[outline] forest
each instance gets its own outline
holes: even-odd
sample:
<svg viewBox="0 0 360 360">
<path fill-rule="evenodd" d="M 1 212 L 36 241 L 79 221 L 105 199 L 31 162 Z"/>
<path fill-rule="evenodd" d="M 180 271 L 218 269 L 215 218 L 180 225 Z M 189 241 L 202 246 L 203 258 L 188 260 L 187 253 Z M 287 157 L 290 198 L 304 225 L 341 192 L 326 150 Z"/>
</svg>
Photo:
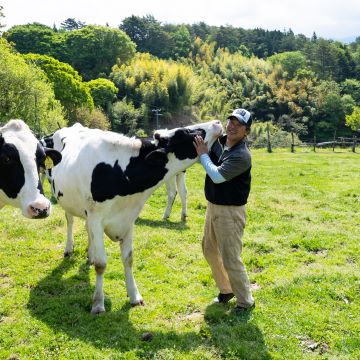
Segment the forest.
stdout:
<svg viewBox="0 0 360 360">
<path fill-rule="evenodd" d="M 58 28 L 36 23 L 14 26 L 4 31 L 6 16 L 0 3 L 0 122 L 3 123 L 12 118 L 23 118 L 38 135 L 49 133 L 59 127 L 79 122 L 90 127 L 109 129 L 129 135 L 149 136 L 156 127 L 175 127 L 212 119 L 225 119 L 234 108 L 243 107 L 250 111 L 254 119 L 253 141 L 261 143 L 265 126 L 277 137 L 280 144 L 292 132 L 300 142 L 315 138 L 319 141 L 325 141 L 336 136 L 359 136 L 360 122 L 360 36 L 351 44 L 317 37 L 315 33 L 310 39 L 301 34 L 294 34 L 292 30 L 271 31 L 258 28 L 246 29 L 229 26 L 210 26 L 204 23 L 175 25 L 163 24 L 150 15 L 142 17 L 132 16 L 119 21 L 118 28 L 88 24 L 73 18 L 65 19 Z"/>
</svg>

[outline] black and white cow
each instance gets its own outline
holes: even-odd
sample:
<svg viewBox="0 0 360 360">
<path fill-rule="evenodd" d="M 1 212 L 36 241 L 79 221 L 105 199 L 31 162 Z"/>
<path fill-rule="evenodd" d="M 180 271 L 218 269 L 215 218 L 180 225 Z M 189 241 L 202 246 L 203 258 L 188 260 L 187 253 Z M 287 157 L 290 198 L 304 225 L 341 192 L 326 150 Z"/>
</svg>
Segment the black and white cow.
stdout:
<svg viewBox="0 0 360 360">
<path fill-rule="evenodd" d="M 186 172 L 183 171 L 166 180 L 165 183 L 167 194 L 167 205 L 162 219 L 167 220 L 170 216 L 171 211 L 177 194 L 179 194 L 181 202 L 181 220 L 185 222 L 187 215 L 187 190 L 185 180 Z M 41 144 L 49 148 L 53 148 L 61 152 L 63 149 L 65 144 L 71 137 L 74 141 L 78 141 L 82 138 L 78 134 L 87 131 L 95 131 L 92 129 L 85 127 L 79 123 L 76 123 L 70 127 L 65 127 L 58 130 L 55 135 L 53 134 L 48 135 L 40 139 Z M 73 246 L 72 227 L 73 221 L 69 219 L 69 222 L 71 227 L 68 232 L 68 239 L 65 251 L 66 256 L 72 253 Z M 51 183 L 51 169 L 48 171 L 41 171 L 40 176 L 41 182 L 43 186 L 46 177 Z"/>
<path fill-rule="evenodd" d="M 193 143 L 195 135 L 201 135 L 210 147 L 223 130 L 220 121 L 214 121 L 195 125 L 184 128 L 158 131 L 153 140 L 143 140 L 127 137 L 113 132 L 97 130 L 87 131 L 77 134 L 76 138 L 63 139 L 62 162 L 53 169 L 52 178 L 53 192 L 66 213 L 68 221 L 74 216 L 86 219 L 86 225 L 89 239 L 89 261 L 95 265 L 96 275 L 96 286 L 91 313 L 104 313 L 103 276 L 107 262 L 104 245 L 104 231 L 112 241 L 120 242 L 121 254 L 125 272 L 127 292 L 133 305 L 143 304 L 143 300 L 139 292 L 132 271 L 133 253 L 132 236 L 134 223 L 146 201 L 156 188 L 167 180 L 195 163 L 198 158 Z M 58 135 L 54 133 L 54 147 Z"/>
<path fill-rule="evenodd" d="M 21 120 L 11 120 L 0 128 L 0 208 L 6 205 L 10 205 L 21 209 L 24 216 L 31 219 L 47 217 L 50 213 L 51 208 L 51 204 L 49 200 L 45 198 L 41 184 L 39 180 L 39 169 L 47 164 L 55 165 L 59 163 L 61 159 L 61 154 L 56 150 L 44 148 L 35 137 L 28 126 Z"/>
</svg>

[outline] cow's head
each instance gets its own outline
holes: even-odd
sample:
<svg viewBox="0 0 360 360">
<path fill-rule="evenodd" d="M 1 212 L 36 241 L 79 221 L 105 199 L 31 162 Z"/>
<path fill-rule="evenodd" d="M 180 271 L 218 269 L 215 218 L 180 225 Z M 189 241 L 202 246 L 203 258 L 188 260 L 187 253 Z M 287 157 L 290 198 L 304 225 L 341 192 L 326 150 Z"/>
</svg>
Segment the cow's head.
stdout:
<svg viewBox="0 0 360 360">
<path fill-rule="evenodd" d="M 161 162 L 166 163 L 168 158 L 167 154 L 173 154 L 177 160 L 194 160 L 197 158 L 197 154 L 194 145 L 195 136 L 201 136 L 207 144 L 209 150 L 210 149 L 215 140 L 223 133 L 223 128 L 219 119 L 207 122 L 193 125 L 182 128 L 178 128 L 170 130 L 157 130 L 154 134 L 155 143 L 157 143 L 158 149 L 148 155 L 148 160 L 155 162 Z"/>
<path fill-rule="evenodd" d="M 0 128 L 0 207 L 7 204 L 21 209 L 24 216 L 28 218 L 42 218 L 47 217 L 50 213 L 51 205 L 49 200 L 44 197 L 42 187 L 39 180 L 39 168 L 50 168 L 60 162 L 61 158 L 61 154 L 57 151 L 45 147 L 38 141 L 29 128 L 22 120 L 11 120 L 4 126 Z"/>
</svg>

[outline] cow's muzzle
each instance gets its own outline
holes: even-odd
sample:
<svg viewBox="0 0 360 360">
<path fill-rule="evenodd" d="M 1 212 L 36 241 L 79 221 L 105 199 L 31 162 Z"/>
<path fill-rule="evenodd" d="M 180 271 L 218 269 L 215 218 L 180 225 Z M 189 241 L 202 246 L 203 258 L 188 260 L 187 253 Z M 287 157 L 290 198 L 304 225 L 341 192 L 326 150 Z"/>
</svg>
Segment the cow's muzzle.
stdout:
<svg viewBox="0 0 360 360">
<path fill-rule="evenodd" d="M 30 205 L 28 209 L 28 213 L 29 213 L 31 219 L 40 219 L 48 217 L 50 215 L 51 207 L 50 203 L 45 206 Z"/>
</svg>

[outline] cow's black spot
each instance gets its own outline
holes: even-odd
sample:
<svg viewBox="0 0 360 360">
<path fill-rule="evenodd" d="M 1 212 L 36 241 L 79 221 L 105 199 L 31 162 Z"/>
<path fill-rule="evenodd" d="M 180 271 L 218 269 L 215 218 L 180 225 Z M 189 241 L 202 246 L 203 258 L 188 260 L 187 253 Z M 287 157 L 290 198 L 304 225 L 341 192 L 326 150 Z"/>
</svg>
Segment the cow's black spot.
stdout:
<svg viewBox="0 0 360 360">
<path fill-rule="evenodd" d="M 53 179 L 51 183 L 52 189 L 52 193 L 55 194 L 56 193 L 55 188 L 55 182 Z"/>
<path fill-rule="evenodd" d="M 132 157 L 125 171 L 119 166 L 117 160 L 113 166 L 103 162 L 96 165 L 93 171 L 91 185 L 91 192 L 94 200 L 100 202 L 113 198 L 117 195 L 123 196 L 130 195 L 141 192 L 154 186 L 160 182 L 168 171 L 165 167 L 166 162 L 161 165 L 156 165 L 152 162 L 147 161 L 146 158 L 151 152 L 159 150 L 150 141 L 142 140 L 142 145 L 138 157 Z"/>
<path fill-rule="evenodd" d="M 40 181 L 40 179 L 39 179 L 37 188 L 40 192 L 40 193 L 44 195 L 43 187 Z"/>
<path fill-rule="evenodd" d="M 195 159 L 197 156 L 196 150 L 193 144 L 195 136 L 199 135 L 205 138 L 205 131 L 202 129 L 191 130 L 184 128 L 177 130 L 173 136 L 169 138 L 168 146 L 167 144 L 166 148 L 167 152 L 171 152 L 175 154 L 176 158 L 180 160 L 189 159 Z"/>
<path fill-rule="evenodd" d="M 195 148 L 193 144 L 195 136 L 199 135 L 205 138 L 205 131 L 201 129 L 190 130 L 185 128 L 180 128 L 170 138 L 159 138 L 159 145 L 155 146 L 150 140 L 141 140 L 142 144 L 139 155 L 131 158 L 129 163 L 125 170 L 120 167 L 117 160 L 113 166 L 104 162 L 102 162 L 96 165 L 92 173 L 91 192 L 94 200 L 100 202 L 111 199 L 118 195 L 124 196 L 142 192 L 158 184 L 164 177 L 168 171 L 165 167 L 168 161 L 167 154 L 172 153 L 180 160 L 189 159 L 195 159 L 197 155 Z"/>
<path fill-rule="evenodd" d="M 52 134 L 44 136 L 40 141 L 43 146 L 49 148 L 54 148 L 53 136 L 54 134 L 53 132 Z"/>
<path fill-rule="evenodd" d="M 37 145 L 35 156 L 35 159 L 38 172 L 38 174 L 41 166 L 44 170 L 45 169 L 44 160 L 45 162 L 46 155 L 43 146 L 40 141 L 39 141 Z M 43 187 L 39 179 L 37 187 L 41 194 L 44 194 Z"/>
<path fill-rule="evenodd" d="M 57 198 L 58 200 L 61 196 L 65 195 L 60 191 L 58 191 Z"/>
<path fill-rule="evenodd" d="M 36 164 L 39 171 L 40 166 L 41 167 L 45 168 L 44 163 L 46 157 L 45 153 L 44 148 L 41 144 L 42 143 L 38 142 L 35 155 Z"/>
<path fill-rule="evenodd" d="M 0 189 L 10 198 L 15 199 L 18 195 L 25 183 L 25 175 L 23 166 L 20 160 L 19 153 L 15 145 L 6 142 L 0 134 Z"/>
<path fill-rule="evenodd" d="M 66 137 L 62 137 L 64 138 L 61 138 L 61 142 L 63 145 L 62 150 L 61 148 L 61 152 L 64 150 L 65 146 L 64 139 L 65 141 Z"/>
</svg>

